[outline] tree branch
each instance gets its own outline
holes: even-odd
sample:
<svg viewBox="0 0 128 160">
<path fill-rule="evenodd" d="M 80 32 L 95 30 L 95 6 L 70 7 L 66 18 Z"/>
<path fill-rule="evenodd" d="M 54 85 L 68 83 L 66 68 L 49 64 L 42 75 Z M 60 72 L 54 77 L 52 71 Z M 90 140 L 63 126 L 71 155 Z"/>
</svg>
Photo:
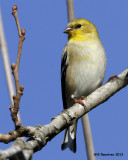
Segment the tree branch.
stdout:
<svg viewBox="0 0 128 160">
<path fill-rule="evenodd" d="M 3 151 L 1 149 L 0 152 L 0 160 L 7 160 L 5 159 L 9 158 L 9 160 L 31 160 L 33 155 L 33 150 L 26 145 L 26 142 L 20 138 L 17 138 L 17 139 L 13 145 L 8 149 Z"/>
<path fill-rule="evenodd" d="M 0 142 L 8 143 L 13 141 L 17 139 L 19 137 L 25 137 L 23 136 L 28 137 L 34 136 L 35 131 L 34 127 L 26 126 L 28 127 L 22 126 L 21 127 L 13 131 L 10 131 L 10 132 L 6 134 L 1 134 L 0 132 Z"/>
<path fill-rule="evenodd" d="M 53 138 L 68 126 L 73 124 L 76 119 L 78 119 L 90 111 L 95 108 L 102 103 L 103 103 L 106 101 L 117 92 L 123 88 L 128 85 L 128 69 L 125 70 L 125 71 L 118 75 L 118 78 L 116 78 L 112 79 L 101 87 L 99 88 L 91 94 L 85 99 L 83 101 L 86 107 L 83 107 L 83 106 L 79 104 L 75 104 L 71 107 L 68 109 L 63 110 L 58 116 L 54 117 L 50 123 L 46 125 L 42 126 L 30 127 L 22 127 L 23 130 L 15 137 L 14 138 L 13 133 L 11 136 L 15 139 L 19 136 L 26 136 L 26 137 L 30 136 L 30 139 L 26 142 L 24 147 L 27 146 L 29 146 L 35 152 L 42 149 L 47 143 L 49 141 Z M 0 136 L 0 141 L 3 141 L 1 137 L 2 137 L 2 133 Z M 21 146 L 21 151 L 22 149 L 24 153 L 24 150 Z M 4 152 L 2 151 L 1 150 L 0 155 Z M 14 131 L 17 132 L 18 132 L 18 130 Z"/>
</svg>

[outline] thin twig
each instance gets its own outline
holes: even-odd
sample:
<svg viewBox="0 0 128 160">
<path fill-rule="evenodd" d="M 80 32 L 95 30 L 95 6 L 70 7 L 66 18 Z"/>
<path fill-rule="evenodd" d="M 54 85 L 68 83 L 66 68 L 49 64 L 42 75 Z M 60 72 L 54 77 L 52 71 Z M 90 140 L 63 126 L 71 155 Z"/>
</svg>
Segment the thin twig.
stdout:
<svg viewBox="0 0 128 160">
<path fill-rule="evenodd" d="M 86 144 L 85 142 L 86 146 L 88 160 L 94 160 L 95 159 L 94 152 L 94 148 L 92 136 L 90 123 L 88 114 L 86 114 L 83 116 L 82 116 L 81 120 L 82 118 L 83 129 L 85 140 Z"/>
<path fill-rule="evenodd" d="M 16 68 L 19 73 L 19 67 L 21 54 L 23 42 L 25 39 L 25 35 L 24 37 L 25 33 L 25 29 L 22 29 L 21 31 L 21 35 L 19 37 L 19 44 L 18 51 L 17 62 L 16 67 L 18 68 Z"/>
<path fill-rule="evenodd" d="M 11 102 L 11 105 L 14 105 L 13 96 L 14 94 L 15 96 L 15 92 L 14 85 L 12 79 L 12 75 L 10 67 L 9 58 L 8 53 L 7 46 L 5 38 L 3 26 L 1 12 L 0 13 L 0 44 L 1 52 L 3 60 L 4 66 L 6 77 L 7 82 L 8 86 L 9 94 Z M 21 123 L 21 121 L 19 113 L 18 112 L 17 117 L 19 122 Z"/>
<path fill-rule="evenodd" d="M 14 16 L 16 23 L 18 31 L 19 37 L 21 35 L 21 31 L 19 21 L 17 12 L 18 8 L 17 5 L 14 5 L 12 8 L 12 15 Z"/>
<path fill-rule="evenodd" d="M 13 104 L 13 98 L 12 98 L 15 93 L 14 84 L 13 85 L 12 75 L 10 67 L 10 65 L 8 53 L 7 45 L 4 33 L 4 29 L 2 19 L 1 10 L 0 13 L 0 47 L 3 60 L 4 66 L 6 77 L 7 82 L 8 86 L 9 94 L 12 106 Z"/>
<path fill-rule="evenodd" d="M 67 8 L 68 16 L 68 20 L 69 22 L 74 19 L 75 15 L 74 13 L 74 9 L 73 0 L 67 0 Z"/>
<path fill-rule="evenodd" d="M 12 14 L 14 17 L 16 22 L 19 35 L 19 44 L 18 48 L 17 61 L 16 66 L 13 62 L 11 66 L 12 72 L 14 76 L 16 88 L 16 95 L 13 96 L 14 106 L 13 105 L 9 107 L 9 108 L 11 112 L 12 120 L 14 121 L 15 127 L 16 128 L 20 127 L 21 125 L 21 124 L 17 116 L 17 114 L 19 110 L 19 105 L 21 97 L 23 94 L 24 87 L 22 85 L 20 88 L 19 81 L 19 74 L 18 76 L 19 71 L 19 67 L 21 55 L 22 48 L 23 42 L 25 39 L 25 29 L 20 30 L 20 26 L 17 12 L 17 7 L 15 4 L 12 8 Z"/>
</svg>

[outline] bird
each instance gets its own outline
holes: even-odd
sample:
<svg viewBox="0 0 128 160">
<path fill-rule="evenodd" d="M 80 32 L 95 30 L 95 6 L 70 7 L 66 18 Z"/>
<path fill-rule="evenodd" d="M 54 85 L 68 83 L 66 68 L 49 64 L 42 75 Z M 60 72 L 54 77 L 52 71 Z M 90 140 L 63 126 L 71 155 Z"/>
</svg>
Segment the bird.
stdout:
<svg viewBox="0 0 128 160">
<path fill-rule="evenodd" d="M 62 53 L 61 66 L 61 88 L 62 92 L 63 108 L 67 109 L 77 102 L 81 104 L 82 104 L 82 96 L 86 97 L 102 85 L 104 79 L 106 68 L 106 54 L 103 46 L 99 38 L 98 32 L 97 29 L 94 24 L 87 20 L 88 19 L 80 18 L 76 18 L 78 19 L 74 19 L 68 23 L 67 28 L 63 32 L 68 34 L 68 42 L 65 46 Z M 73 152 L 76 153 L 76 137 L 77 123 L 77 119 L 74 123 L 65 130 L 64 138 L 61 147 L 62 151 L 68 148 Z"/>
</svg>

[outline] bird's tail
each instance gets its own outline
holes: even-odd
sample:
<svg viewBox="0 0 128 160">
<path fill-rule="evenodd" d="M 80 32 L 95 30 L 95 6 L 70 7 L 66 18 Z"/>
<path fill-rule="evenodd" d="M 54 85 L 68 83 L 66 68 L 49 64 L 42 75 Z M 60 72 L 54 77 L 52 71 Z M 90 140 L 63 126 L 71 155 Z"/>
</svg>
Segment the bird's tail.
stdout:
<svg viewBox="0 0 128 160">
<path fill-rule="evenodd" d="M 77 126 L 77 122 L 72 125 L 67 128 L 69 129 L 66 129 L 64 137 L 63 142 L 61 146 L 62 151 L 63 150 L 69 147 L 69 149 L 75 153 L 76 151 L 76 134 Z"/>
</svg>

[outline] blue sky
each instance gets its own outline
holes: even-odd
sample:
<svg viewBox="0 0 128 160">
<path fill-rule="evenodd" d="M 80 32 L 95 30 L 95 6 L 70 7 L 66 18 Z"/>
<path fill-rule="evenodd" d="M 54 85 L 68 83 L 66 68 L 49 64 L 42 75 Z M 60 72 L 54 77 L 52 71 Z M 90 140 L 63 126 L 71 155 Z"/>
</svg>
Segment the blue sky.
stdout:
<svg viewBox="0 0 128 160">
<path fill-rule="evenodd" d="M 2 12 L 5 34 L 8 46 L 9 55 L 11 63 L 16 61 L 18 42 L 18 36 L 15 22 L 13 17 L 11 14 L 11 9 L 14 4 L 18 4 L 18 12 L 21 28 L 26 28 L 26 40 L 24 41 L 19 73 L 20 79 L 20 84 L 24 86 L 24 94 L 21 100 L 20 107 L 20 112 L 23 125 L 29 126 L 44 125 L 50 122 L 51 118 L 55 116 L 62 111 L 61 87 L 60 76 L 61 53 L 67 41 L 67 35 L 62 33 L 67 25 L 67 15 L 66 0 L 44 1 L 40 0 L 36 1 L 0 0 L 0 5 Z M 112 75 L 119 74 L 128 67 L 127 61 L 128 57 L 127 49 L 128 43 L 128 0 L 110 0 L 104 1 L 100 0 L 94 1 L 96 0 L 74 0 L 75 16 L 77 18 L 86 18 L 95 24 L 98 30 L 100 38 L 107 54 L 107 68 L 104 83 Z M 104 160 L 117 160 L 128 159 L 128 126 L 127 128 L 128 115 L 127 98 L 128 88 L 126 87 L 111 98 L 106 102 L 90 112 L 89 114 L 95 150 L 96 153 L 123 153 L 123 157 L 119 156 L 109 157 L 98 156 L 97 159 Z M 52 140 L 40 151 L 34 154 L 34 160 L 47 159 L 76 160 L 85 159 L 86 155 L 81 120 L 79 120 L 77 134 L 77 153 L 74 154 L 68 150 L 61 151 L 61 145 L 64 133 L 64 132 L 61 133 Z M 15 128 L 11 119 L 10 112 L 8 108 L 10 104 L 2 60 L 0 55 L 0 100 L 1 104 L 0 127 L 0 133 L 6 133 Z M 0 149 L 5 149 L 11 145 L 0 144 Z"/>
</svg>

